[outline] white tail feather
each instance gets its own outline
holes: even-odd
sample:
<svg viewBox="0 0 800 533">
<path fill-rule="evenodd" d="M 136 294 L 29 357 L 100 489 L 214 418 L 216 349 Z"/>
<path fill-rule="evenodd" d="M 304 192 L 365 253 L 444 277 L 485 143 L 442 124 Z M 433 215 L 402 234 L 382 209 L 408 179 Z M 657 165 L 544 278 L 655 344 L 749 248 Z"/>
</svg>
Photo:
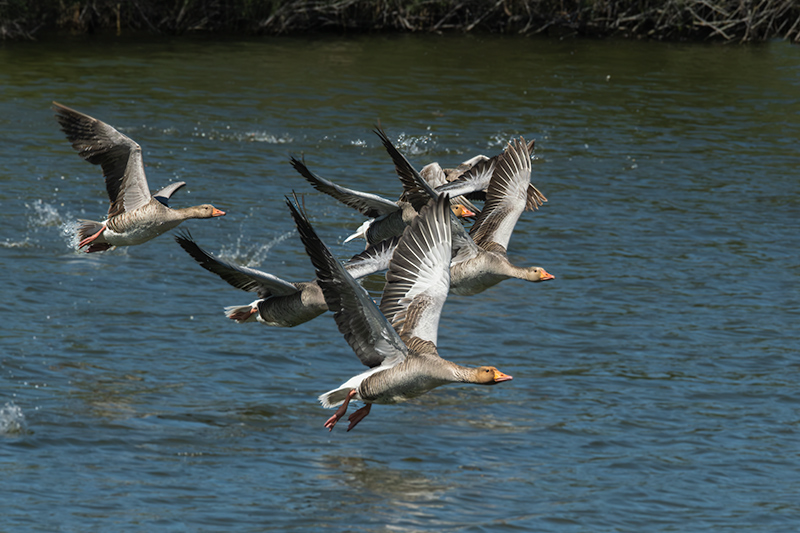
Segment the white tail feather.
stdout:
<svg viewBox="0 0 800 533">
<path fill-rule="evenodd" d="M 366 235 L 368 230 L 374 219 L 371 218 L 365 222 L 358 228 L 356 232 L 346 238 L 343 242 L 346 243 L 352 240 L 360 237 L 366 239 Z"/>
</svg>

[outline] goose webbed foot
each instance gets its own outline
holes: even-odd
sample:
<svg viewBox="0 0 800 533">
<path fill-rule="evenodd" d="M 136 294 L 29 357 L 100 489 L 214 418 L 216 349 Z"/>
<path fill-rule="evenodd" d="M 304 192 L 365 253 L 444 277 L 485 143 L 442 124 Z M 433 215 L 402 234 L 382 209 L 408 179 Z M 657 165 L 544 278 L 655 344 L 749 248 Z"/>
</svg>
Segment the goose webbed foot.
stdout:
<svg viewBox="0 0 800 533">
<path fill-rule="evenodd" d="M 99 231 L 94 234 L 87 237 L 82 240 L 78 245 L 78 249 L 82 248 L 88 245 L 98 238 L 105 230 L 107 226 L 103 225 Z"/>
<path fill-rule="evenodd" d="M 354 389 L 349 392 L 344 401 L 344 402 L 330 418 L 325 422 L 324 427 L 328 428 L 330 432 L 338 421 L 338 420 L 344 416 L 347 410 L 350 401 L 356 394 L 358 390 Z"/>
<path fill-rule="evenodd" d="M 365 406 L 352 413 L 348 419 L 350 423 L 347 431 L 351 430 L 362 420 L 369 414 L 371 408 L 371 404 L 366 404 Z"/>
</svg>

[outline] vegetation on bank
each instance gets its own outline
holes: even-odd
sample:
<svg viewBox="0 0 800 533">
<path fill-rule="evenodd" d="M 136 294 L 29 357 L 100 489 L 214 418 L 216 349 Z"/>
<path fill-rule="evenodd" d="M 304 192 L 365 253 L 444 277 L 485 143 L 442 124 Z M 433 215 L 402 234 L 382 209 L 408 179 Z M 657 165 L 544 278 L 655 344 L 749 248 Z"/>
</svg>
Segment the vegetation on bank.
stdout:
<svg viewBox="0 0 800 533">
<path fill-rule="evenodd" d="M 760 41 L 778 38 L 800 43 L 800 2 L 793 0 L 413 0 L 66 0 L 0 0 L 0 38 L 33 39 L 46 32 L 63 31 L 82 33 L 101 32 L 147 32 L 169 34 L 207 32 L 279 35 L 306 32 L 476 32 L 628 37 L 667 40 L 719 40 L 739 42 Z"/>
</svg>

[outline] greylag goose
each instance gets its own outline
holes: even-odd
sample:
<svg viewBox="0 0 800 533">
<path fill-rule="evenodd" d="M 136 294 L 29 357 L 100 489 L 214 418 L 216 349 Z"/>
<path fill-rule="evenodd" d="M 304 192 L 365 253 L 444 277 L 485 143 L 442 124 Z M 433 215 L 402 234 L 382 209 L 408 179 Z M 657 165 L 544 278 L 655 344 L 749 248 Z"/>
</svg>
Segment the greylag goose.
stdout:
<svg viewBox="0 0 800 533">
<path fill-rule="evenodd" d="M 556 278 L 539 266 L 521 267 L 512 264 L 508 259 L 506 251 L 511 235 L 520 215 L 526 208 L 531 175 L 531 160 L 528 145 L 521 137 L 520 141 L 511 142 L 498 158 L 486 191 L 486 203 L 468 235 L 458 220 L 451 221 L 454 247 L 451 268 L 450 292 L 461 295 L 473 295 L 481 292 L 505 279 L 514 278 L 535 282 L 550 280 Z M 405 183 L 415 180 L 419 191 L 426 191 L 430 197 L 438 195 L 391 142 L 384 142 L 385 146 L 395 164 L 398 174 Z M 411 190 L 411 186 L 407 184 L 407 190 Z"/>
<path fill-rule="evenodd" d="M 209 204 L 177 209 L 170 209 L 167 202 L 174 192 L 186 184 L 182 181 L 173 183 L 151 195 L 144 172 L 141 149 L 138 144 L 106 123 L 57 103 L 53 102 L 56 117 L 62 130 L 82 158 L 93 164 L 101 165 L 110 202 L 106 220 L 102 222 L 83 220 L 78 230 L 79 249 L 86 247 L 87 252 L 103 251 L 116 246 L 138 245 L 148 241 L 192 218 L 210 218 L 226 215 L 222 211 Z"/>
<path fill-rule="evenodd" d="M 498 160 L 502 153 L 490 158 L 484 155 L 478 155 L 462 163 L 455 168 L 444 169 L 436 162 L 427 165 L 420 170 L 420 174 L 426 182 L 439 192 L 446 192 L 452 195 L 464 195 L 467 199 L 482 201 L 486 201 L 486 192 Z M 527 189 L 526 210 L 535 210 L 548 200 L 533 184 L 529 183 Z M 527 146 L 528 152 L 532 154 L 535 141 L 530 141 Z"/>
<path fill-rule="evenodd" d="M 316 279 L 308 282 L 289 282 L 271 274 L 220 259 L 201 248 L 192 238 L 189 232 L 185 231 L 175 237 L 179 245 L 205 269 L 217 275 L 232 286 L 242 290 L 257 293 L 258 299 L 247 305 L 225 307 L 225 313 L 227 317 L 239 323 L 256 321 L 269 326 L 284 327 L 293 327 L 307 322 L 329 310 Z M 345 263 L 344 267 L 352 277 L 357 279 L 388 268 L 390 258 L 400 238 L 396 237 L 378 244 L 355 256 Z"/>
<path fill-rule="evenodd" d="M 293 168 L 311 184 L 317 190 L 324 193 L 357 210 L 371 219 L 366 222 L 353 234 L 346 238 L 344 243 L 359 237 L 366 239 L 368 247 L 392 237 L 401 235 L 405 227 L 416 217 L 418 206 L 406 199 L 405 195 L 395 202 L 374 194 L 359 191 L 340 186 L 333 182 L 319 176 L 308 169 L 304 162 L 292 157 L 291 162 Z M 460 197 L 451 202 L 454 214 L 460 218 L 477 216 L 478 210 L 466 198 Z M 423 203 L 428 199 L 424 194 L 421 198 Z"/>
<path fill-rule="evenodd" d="M 392 257 L 387 275 L 387 281 L 379 308 L 364 290 L 332 255 L 316 234 L 304 213 L 287 200 L 302 240 L 316 270 L 319 284 L 340 331 L 361 361 L 369 370 L 352 377 L 340 386 L 319 396 L 320 401 L 325 408 L 339 407 L 323 426 L 331 430 L 346 413 L 350 401 L 359 400 L 367 404 L 350 414 L 348 432 L 369 414 L 372 404 L 391 404 L 415 398 L 439 386 L 450 383 L 469 383 L 490 385 L 513 379 L 494 367 L 486 366 L 472 368 L 459 365 L 439 356 L 436 344 L 439 319 L 448 291 L 450 273 L 449 264 L 452 251 L 449 200 L 443 194 L 421 210 L 418 217 L 406 228 Z"/>
</svg>

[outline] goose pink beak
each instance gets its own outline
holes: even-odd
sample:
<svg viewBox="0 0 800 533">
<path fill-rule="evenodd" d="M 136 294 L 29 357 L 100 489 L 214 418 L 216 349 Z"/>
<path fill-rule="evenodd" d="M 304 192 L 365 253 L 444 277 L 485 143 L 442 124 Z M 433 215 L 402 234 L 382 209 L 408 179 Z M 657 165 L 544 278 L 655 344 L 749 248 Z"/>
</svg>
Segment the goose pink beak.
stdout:
<svg viewBox="0 0 800 533">
<path fill-rule="evenodd" d="M 226 213 L 220 209 L 214 208 L 212 212 L 212 217 L 215 217 L 224 216 Z"/>
</svg>

